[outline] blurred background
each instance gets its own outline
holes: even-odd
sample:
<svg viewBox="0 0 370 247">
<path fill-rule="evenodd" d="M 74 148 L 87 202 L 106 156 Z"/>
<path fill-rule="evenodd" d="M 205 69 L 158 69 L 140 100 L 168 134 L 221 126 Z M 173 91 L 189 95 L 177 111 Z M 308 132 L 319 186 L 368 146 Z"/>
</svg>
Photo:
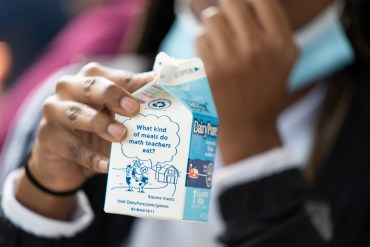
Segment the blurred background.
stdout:
<svg viewBox="0 0 370 247">
<path fill-rule="evenodd" d="M 132 36 L 138 21 L 145 10 L 147 0 L 35 0 L 31 1 L 23 0 L 0 0 L 0 151 L 3 144 L 6 134 L 10 127 L 18 109 L 33 89 L 40 85 L 46 78 L 64 66 L 74 63 L 83 63 L 89 58 L 120 55 L 125 54 L 126 45 Z"/>
<path fill-rule="evenodd" d="M 78 6 L 73 2 L 79 2 L 81 1 L 59 0 L 52 1 L 44 0 L 36 0 L 32 1 L 20 0 L 14 0 L 10 1 L 4 0 L 0 0 L 0 41 L 2 42 L 0 46 L 0 80 L 3 85 L 3 89 L 10 88 L 17 78 L 42 52 L 50 41 L 58 32 L 77 12 L 86 7 Z M 96 1 L 91 0 L 89 4 Z"/>
</svg>

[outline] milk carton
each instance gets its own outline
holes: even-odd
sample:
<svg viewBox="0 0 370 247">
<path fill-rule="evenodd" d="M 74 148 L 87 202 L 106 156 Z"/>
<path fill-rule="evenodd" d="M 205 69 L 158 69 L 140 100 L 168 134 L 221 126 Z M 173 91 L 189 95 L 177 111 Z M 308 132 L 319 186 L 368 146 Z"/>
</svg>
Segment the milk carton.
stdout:
<svg viewBox="0 0 370 247">
<path fill-rule="evenodd" d="M 216 148 L 216 141 L 218 130 L 218 118 L 202 62 L 197 58 L 179 61 L 169 57 L 165 53 L 160 53 L 155 60 L 154 70 L 158 72 L 156 79 L 133 94 L 141 104 L 140 114 L 131 118 L 117 115 L 116 119 L 128 128 L 128 136 L 124 142 L 112 144 L 105 203 L 105 212 L 113 213 L 144 217 L 164 219 L 196 221 L 202 222 L 207 221 L 210 198 L 213 167 Z"/>
</svg>

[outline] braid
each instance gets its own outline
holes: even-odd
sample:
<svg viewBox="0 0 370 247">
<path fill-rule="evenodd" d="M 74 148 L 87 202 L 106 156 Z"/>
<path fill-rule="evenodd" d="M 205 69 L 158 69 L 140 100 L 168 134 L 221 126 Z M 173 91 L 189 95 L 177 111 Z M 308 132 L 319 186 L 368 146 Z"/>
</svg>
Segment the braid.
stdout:
<svg viewBox="0 0 370 247">
<path fill-rule="evenodd" d="M 316 130 L 314 140 L 313 147 L 306 171 L 306 177 L 309 183 L 313 185 L 317 173 L 319 169 L 324 162 L 332 145 L 335 141 L 338 134 L 341 129 L 343 123 L 348 111 L 351 102 L 352 88 L 351 78 L 349 72 L 345 70 L 337 74 L 331 79 L 328 92 L 321 109 L 316 124 Z"/>
<path fill-rule="evenodd" d="M 330 78 L 330 83 L 328 93 L 320 112 L 316 126 L 316 132 L 312 151 L 306 172 L 306 178 L 311 185 L 315 182 L 316 175 L 327 156 L 341 129 L 348 112 L 351 102 L 353 90 L 353 79 L 351 73 L 350 68 L 341 71 Z M 370 10 L 370 2 L 366 0 L 347 0 L 342 18 L 343 25 L 355 50 L 358 62 L 366 62 L 370 61 L 370 36 L 366 31 L 367 24 L 370 23 L 370 16 L 367 10 Z"/>
</svg>

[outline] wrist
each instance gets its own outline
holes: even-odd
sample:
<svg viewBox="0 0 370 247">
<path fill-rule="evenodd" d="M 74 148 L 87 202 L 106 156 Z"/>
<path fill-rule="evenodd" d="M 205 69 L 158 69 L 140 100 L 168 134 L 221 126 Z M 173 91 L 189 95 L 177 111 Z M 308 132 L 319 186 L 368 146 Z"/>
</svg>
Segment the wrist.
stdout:
<svg viewBox="0 0 370 247">
<path fill-rule="evenodd" d="M 66 191 L 57 191 L 50 189 L 38 181 L 34 176 L 30 170 L 28 163 L 28 156 L 26 161 L 25 161 L 23 166 L 25 170 L 25 174 L 28 180 L 36 187 L 43 192 L 54 196 L 68 196 L 73 195 L 79 190 L 79 186 L 78 188 Z"/>
<path fill-rule="evenodd" d="M 87 197 L 83 191 L 79 191 L 76 195 L 76 202 L 71 216 L 66 220 L 62 220 L 50 218 L 30 210 L 18 201 L 15 196 L 23 169 L 16 169 L 9 174 L 6 179 L 4 184 L 1 204 L 3 211 L 3 216 L 10 222 L 19 229 L 32 235 L 44 238 L 53 239 L 66 237 L 68 238 L 76 236 L 76 234 L 86 229 L 91 223 L 94 217 L 94 215 Z"/>
<path fill-rule="evenodd" d="M 222 126 L 221 126 L 218 138 L 218 141 L 223 159 L 225 165 L 229 165 L 241 160 L 277 147 L 281 146 L 282 144 L 275 124 L 265 125 L 261 125 L 257 126 L 244 124 L 244 128 L 238 129 L 234 128 L 229 131 L 223 130 Z"/>
<path fill-rule="evenodd" d="M 23 169 L 20 177 L 18 185 L 16 189 L 15 196 L 19 203 L 20 203 L 31 211 L 49 218 L 60 220 L 69 220 L 73 212 L 75 207 L 76 201 L 76 195 L 64 196 L 62 197 L 56 196 L 46 193 L 35 186 L 28 178 L 25 174 L 25 172 Z"/>
<path fill-rule="evenodd" d="M 17 201 L 30 210 L 40 215 L 50 218 L 60 220 L 68 220 L 72 214 L 74 210 L 76 199 L 75 193 L 62 194 L 62 196 L 47 189 L 33 176 L 29 166 L 30 162 L 30 154 L 24 158 L 23 165 L 24 168 L 21 172 L 19 179 L 18 186 L 16 187 L 15 194 Z"/>
</svg>

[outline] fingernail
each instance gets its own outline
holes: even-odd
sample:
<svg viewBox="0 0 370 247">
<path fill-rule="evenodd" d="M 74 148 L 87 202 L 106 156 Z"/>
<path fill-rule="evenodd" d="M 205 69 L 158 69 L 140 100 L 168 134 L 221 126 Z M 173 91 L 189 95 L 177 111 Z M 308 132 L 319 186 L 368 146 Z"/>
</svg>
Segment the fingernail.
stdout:
<svg viewBox="0 0 370 247">
<path fill-rule="evenodd" d="M 126 130 L 122 125 L 114 124 L 110 124 L 107 129 L 108 133 L 115 139 L 117 140 L 121 140 L 124 135 L 126 131 Z"/>
<path fill-rule="evenodd" d="M 108 169 L 108 161 L 106 160 L 100 160 L 98 163 L 98 167 L 99 171 L 106 173 L 107 173 Z"/>
<path fill-rule="evenodd" d="M 120 104 L 123 109 L 127 112 L 130 113 L 134 113 L 138 111 L 139 107 L 139 103 L 134 99 L 129 97 L 125 97 L 121 99 Z"/>
</svg>

